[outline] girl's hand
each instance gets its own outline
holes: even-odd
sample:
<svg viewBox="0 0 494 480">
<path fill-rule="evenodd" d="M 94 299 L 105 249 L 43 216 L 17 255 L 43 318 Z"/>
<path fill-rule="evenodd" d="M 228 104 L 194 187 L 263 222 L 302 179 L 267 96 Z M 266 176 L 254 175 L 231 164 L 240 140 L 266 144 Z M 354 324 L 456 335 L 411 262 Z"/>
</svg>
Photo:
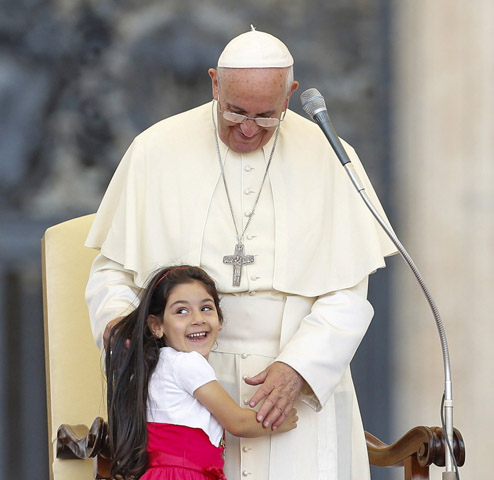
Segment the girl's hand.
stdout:
<svg viewBox="0 0 494 480">
<path fill-rule="evenodd" d="M 297 423 L 298 419 L 297 410 L 293 407 L 289 412 L 285 419 L 279 427 L 273 427 L 273 433 L 280 433 L 289 431 L 294 429 L 297 427 Z"/>
</svg>

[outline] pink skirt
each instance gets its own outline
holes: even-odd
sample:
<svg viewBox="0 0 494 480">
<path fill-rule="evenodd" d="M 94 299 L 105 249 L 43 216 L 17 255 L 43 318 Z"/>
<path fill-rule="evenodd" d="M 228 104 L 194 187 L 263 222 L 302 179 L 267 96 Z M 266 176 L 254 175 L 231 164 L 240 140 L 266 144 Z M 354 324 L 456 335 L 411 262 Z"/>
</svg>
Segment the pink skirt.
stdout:
<svg viewBox="0 0 494 480">
<path fill-rule="evenodd" d="M 223 471 L 224 461 L 223 457 L 224 447 L 216 447 L 211 443 L 207 434 L 201 429 L 176 425 L 148 422 L 148 468 L 140 480 L 226 480 Z"/>
</svg>

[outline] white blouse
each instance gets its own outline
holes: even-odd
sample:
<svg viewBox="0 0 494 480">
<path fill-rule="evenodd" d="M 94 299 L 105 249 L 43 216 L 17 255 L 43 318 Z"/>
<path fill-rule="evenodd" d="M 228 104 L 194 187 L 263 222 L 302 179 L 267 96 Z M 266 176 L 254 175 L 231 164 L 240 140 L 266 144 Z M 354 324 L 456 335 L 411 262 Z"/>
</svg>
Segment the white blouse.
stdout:
<svg viewBox="0 0 494 480">
<path fill-rule="evenodd" d="M 148 387 L 147 418 L 148 422 L 166 423 L 202 429 L 209 437 L 212 444 L 218 447 L 223 436 L 223 428 L 213 415 L 193 396 L 194 391 L 217 378 L 212 367 L 204 357 L 197 352 L 180 352 L 170 347 L 163 347 L 160 352 L 160 356 L 157 366 L 150 379 Z"/>
</svg>

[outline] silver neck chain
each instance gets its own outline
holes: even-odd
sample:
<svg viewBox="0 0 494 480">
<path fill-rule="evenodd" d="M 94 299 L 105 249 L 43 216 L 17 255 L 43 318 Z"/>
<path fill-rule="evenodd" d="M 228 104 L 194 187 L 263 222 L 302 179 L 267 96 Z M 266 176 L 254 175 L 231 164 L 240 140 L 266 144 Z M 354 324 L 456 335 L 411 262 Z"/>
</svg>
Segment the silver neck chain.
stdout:
<svg viewBox="0 0 494 480">
<path fill-rule="evenodd" d="M 275 133 L 275 137 L 263 178 L 253 207 L 248 217 L 248 220 L 241 234 L 239 232 L 236 222 L 232 204 L 227 183 L 220 151 L 216 123 L 214 115 L 214 108 L 215 102 L 213 102 L 212 113 L 212 117 L 217 154 L 223 181 L 229 205 L 230 210 L 236 233 L 238 241 L 242 240 L 247 229 L 254 215 L 262 190 L 264 184 L 268 174 L 269 169 L 274 153 L 278 138 L 280 124 L 278 126 Z"/>
</svg>

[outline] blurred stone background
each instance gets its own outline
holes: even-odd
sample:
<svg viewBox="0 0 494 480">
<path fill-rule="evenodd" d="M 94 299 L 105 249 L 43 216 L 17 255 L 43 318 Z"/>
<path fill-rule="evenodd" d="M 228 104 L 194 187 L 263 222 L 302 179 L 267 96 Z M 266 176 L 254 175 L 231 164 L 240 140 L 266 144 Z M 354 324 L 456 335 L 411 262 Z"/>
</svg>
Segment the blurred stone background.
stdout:
<svg viewBox="0 0 494 480">
<path fill-rule="evenodd" d="M 460 282 L 455 285 L 455 302 L 451 302 L 443 268 L 463 256 L 462 271 L 450 269 L 446 278 L 475 278 L 476 270 L 470 270 L 471 249 L 448 250 L 448 245 L 469 243 L 455 230 L 435 227 L 434 218 L 441 216 L 441 225 L 458 225 L 454 208 L 434 209 L 438 189 L 414 188 L 429 178 L 427 168 L 414 168 L 429 159 L 447 166 L 451 158 L 449 122 L 459 112 L 472 121 L 471 139 L 483 139 L 483 150 L 476 150 L 476 165 L 483 165 L 484 186 L 478 195 L 474 181 L 469 183 L 470 194 L 453 198 L 462 204 L 462 225 L 468 230 L 469 212 L 476 212 L 481 260 L 472 263 L 483 271 L 484 287 L 494 280 L 492 253 L 493 226 L 492 157 L 494 59 L 487 46 L 492 43 L 494 18 L 491 0 L 473 0 L 477 8 L 467 9 L 460 0 L 415 1 L 371 0 L 269 0 L 240 5 L 212 0 L 195 1 L 117 0 L 1 0 L 0 9 L 0 478 L 48 478 L 44 357 L 40 261 L 40 239 L 48 226 L 95 211 L 117 164 L 133 137 L 156 121 L 209 100 L 212 96 L 207 69 L 213 65 L 229 39 L 249 29 L 250 23 L 283 39 L 295 57 L 295 75 L 302 85 L 292 98 L 291 108 L 302 114 L 298 94 L 314 86 L 324 95 L 335 129 L 357 150 L 397 232 L 405 245 L 410 238 L 417 263 L 423 262 L 454 323 L 453 340 L 465 338 L 464 318 L 456 319 L 457 305 L 469 288 Z M 370 297 L 377 315 L 352 365 L 365 428 L 389 443 L 417 424 L 438 425 L 441 382 L 439 344 L 430 313 L 424 312 L 424 326 L 415 338 L 413 307 L 425 301 L 414 293 L 413 281 L 396 256 L 388 261 L 390 268 L 376 273 L 371 280 Z M 475 337 L 471 336 L 469 352 L 454 352 L 463 377 L 484 367 L 485 356 L 474 358 Z M 454 153 L 458 172 L 472 155 L 460 144 L 463 122 L 456 120 Z M 458 112 L 451 101 L 476 90 L 475 113 L 484 112 L 478 119 L 462 102 Z M 481 298 L 468 299 L 477 305 L 477 330 L 487 322 L 486 288 Z M 460 431 L 486 422 L 485 416 L 461 416 Z M 373 479 L 401 478 L 388 470 L 375 469 Z M 448 176 L 449 185 L 461 185 L 465 175 Z M 468 378 L 468 387 L 484 398 L 474 379 Z M 479 90 L 472 80 L 467 91 L 464 79 L 484 79 Z M 425 237 L 435 253 L 441 253 L 441 264 L 421 240 Z M 441 184 L 443 203 L 451 191 Z M 431 391 L 423 408 L 424 388 Z M 475 53 L 476 62 L 463 63 Z M 455 32 L 456 43 L 451 43 L 450 32 Z M 425 126 L 444 125 L 440 130 Z M 465 48 L 453 51 L 451 45 Z"/>
</svg>

